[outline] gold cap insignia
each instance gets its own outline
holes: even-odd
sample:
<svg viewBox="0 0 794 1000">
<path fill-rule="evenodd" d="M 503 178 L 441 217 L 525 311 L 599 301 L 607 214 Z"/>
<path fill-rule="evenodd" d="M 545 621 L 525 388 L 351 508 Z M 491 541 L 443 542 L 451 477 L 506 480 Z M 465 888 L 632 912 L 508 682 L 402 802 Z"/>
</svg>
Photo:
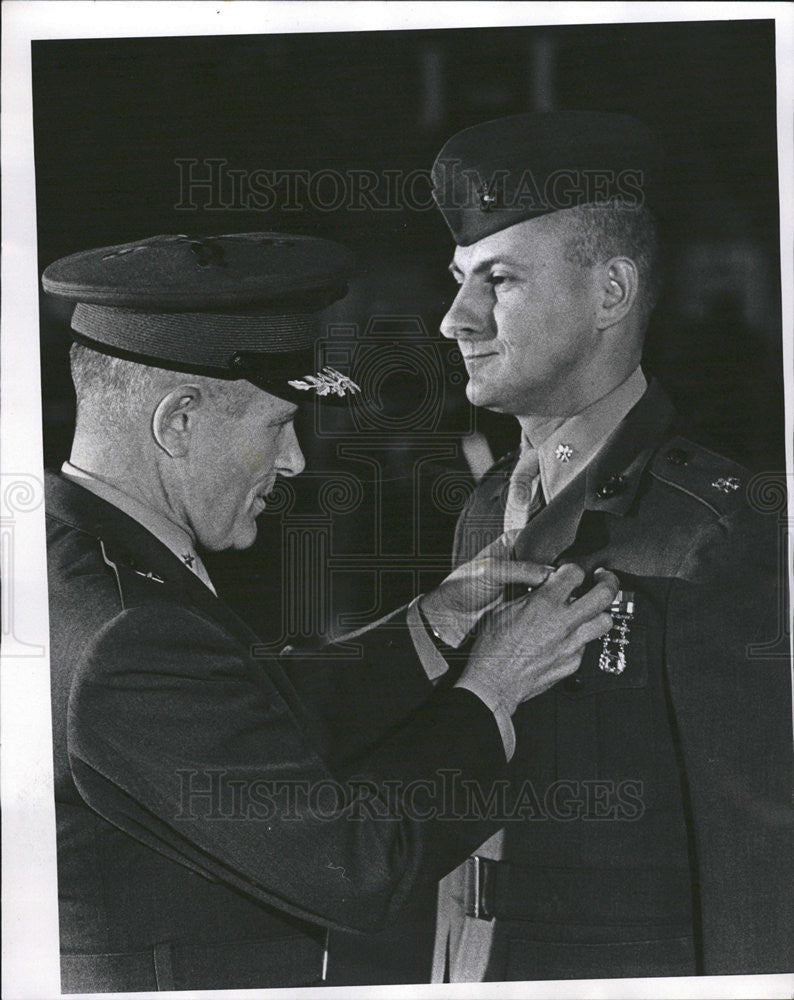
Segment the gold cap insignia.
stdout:
<svg viewBox="0 0 794 1000">
<path fill-rule="evenodd" d="M 298 380 L 288 380 L 288 385 L 299 390 L 309 390 L 314 389 L 317 395 L 324 396 L 331 394 L 344 396 L 348 393 L 354 394 L 361 391 L 360 387 L 349 377 L 340 373 L 331 367 L 326 366 L 315 375 L 308 375 Z"/>
</svg>

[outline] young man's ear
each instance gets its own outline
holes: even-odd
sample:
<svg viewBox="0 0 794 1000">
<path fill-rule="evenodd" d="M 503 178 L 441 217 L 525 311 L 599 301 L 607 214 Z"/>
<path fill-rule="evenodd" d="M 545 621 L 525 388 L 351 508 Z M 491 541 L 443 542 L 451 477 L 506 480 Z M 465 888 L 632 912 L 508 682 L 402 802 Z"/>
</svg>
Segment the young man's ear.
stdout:
<svg viewBox="0 0 794 1000">
<path fill-rule="evenodd" d="M 638 293 L 639 277 L 636 265 L 630 258 L 619 257 L 608 260 L 598 271 L 598 289 L 599 293 L 597 323 L 599 329 L 607 329 L 626 317 L 633 307 Z"/>
<path fill-rule="evenodd" d="M 201 404 L 202 398 L 201 390 L 195 385 L 186 384 L 176 387 L 161 399 L 154 412 L 152 423 L 152 432 L 157 443 L 171 458 L 181 458 L 187 454 L 194 429 L 196 412 Z"/>
</svg>

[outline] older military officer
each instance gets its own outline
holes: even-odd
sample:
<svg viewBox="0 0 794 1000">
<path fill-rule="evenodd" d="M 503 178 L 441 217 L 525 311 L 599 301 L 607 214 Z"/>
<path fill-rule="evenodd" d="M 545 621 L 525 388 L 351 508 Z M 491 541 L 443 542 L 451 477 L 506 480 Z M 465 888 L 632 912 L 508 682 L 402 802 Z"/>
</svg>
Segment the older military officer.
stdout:
<svg viewBox="0 0 794 1000">
<path fill-rule="evenodd" d="M 585 644 L 606 629 L 617 582 L 609 573 L 573 606 L 566 601 L 584 573 L 570 564 L 557 571 L 506 560 L 507 542 L 359 637 L 360 657 L 344 646 L 324 658 L 262 657 L 260 640 L 216 596 L 200 551 L 249 547 L 276 477 L 300 474 L 304 460 L 292 426 L 297 404 L 308 396 L 339 399 L 359 389 L 348 376 L 316 361 L 317 311 L 345 293 L 351 258 L 337 245 L 306 237 L 258 233 L 196 239 L 171 235 L 80 253 L 50 265 L 42 278 L 46 291 L 74 301 L 72 367 L 77 396 L 77 425 L 70 460 L 46 481 L 62 978 L 64 992 L 288 986 L 323 981 L 328 956 L 323 945 L 328 925 L 369 929 L 391 919 L 415 886 L 449 871 L 494 827 L 485 817 L 451 823 L 467 811 L 465 781 L 488 786 L 503 773 L 515 741 L 511 719 L 518 704 L 575 670 Z M 503 628 L 477 642 L 456 686 L 437 692 L 431 683 L 448 669 L 439 649 L 458 644 L 494 600 Z M 505 581 L 522 581 L 525 598 L 507 605 L 498 597 Z M 443 771 L 453 768 L 464 784 L 442 791 Z M 535 638 L 518 650 L 514 640 L 528 630 Z"/>
<path fill-rule="evenodd" d="M 472 404 L 516 416 L 521 429 L 520 449 L 498 461 L 472 493 L 456 527 L 454 561 L 460 564 L 507 527 L 521 529 L 515 551 L 542 562 L 575 559 L 586 569 L 604 564 L 621 580 L 611 632 L 588 647 L 579 671 L 519 710 L 516 725 L 524 740 L 510 765 L 516 808 L 511 821 L 441 885 L 434 980 L 463 981 L 782 972 L 791 967 L 793 850 L 791 694 L 789 662 L 768 648 L 781 629 L 775 518 L 764 517 L 747 502 L 748 471 L 683 436 L 665 391 L 641 369 L 643 339 L 658 290 L 659 151 L 649 130 L 632 118 L 611 113 L 564 112 L 513 116 L 468 128 L 449 139 L 434 164 L 435 197 L 457 245 L 450 268 L 459 289 L 440 329 L 458 342 L 468 374 L 467 395 Z"/>
</svg>

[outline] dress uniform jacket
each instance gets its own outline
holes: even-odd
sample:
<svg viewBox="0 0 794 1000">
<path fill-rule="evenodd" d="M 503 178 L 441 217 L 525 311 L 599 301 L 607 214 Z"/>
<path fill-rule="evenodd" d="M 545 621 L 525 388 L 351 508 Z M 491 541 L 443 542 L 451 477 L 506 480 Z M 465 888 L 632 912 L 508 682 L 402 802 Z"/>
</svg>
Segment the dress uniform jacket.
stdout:
<svg viewBox="0 0 794 1000">
<path fill-rule="evenodd" d="M 493 716 L 473 694 L 459 689 L 435 693 L 416 656 L 401 612 L 357 640 L 358 646 L 329 647 L 321 659 L 264 655 L 261 641 L 178 558 L 136 521 L 74 483 L 47 473 L 47 497 L 52 686 L 63 990 L 67 992 L 301 986 L 322 980 L 325 927 L 376 929 L 394 917 L 417 883 L 440 878 L 489 834 L 487 822 L 423 821 L 439 805 L 426 783 L 439 768 L 453 767 L 476 782 L 504 775 L 504 748 Z M 358 797 L 343 811 L 340 790 L 348 779 L 360 781 Z M 454 790 L 446 809 L 461 809 Z M 383 799 L 387 781 L 393 798 Z"/>
<path fill-rule="evenodd" d="M 544 562 L 575 561 L 588 571 L 602 565 L 618 574 L 628 623 L 625 669 L 617 674 L 599 669 L 603 640 L 588 645 L 579 672 L 519 709 L 515 719 L 520 749 L 511 762 L 511 795 L 497 858 L 468 862 L 441 882 L 435 977 L 465 978 L 465 967 L 479 966 L 479 979 L 504 980 L 784 972 L 792 966 L 793 851 L 791 693 L 786 604 L 782 591 L 787 562 L 779 515 L 761 513 L 748 499 L 746 470 L 676 434 L 673 408 L 654 381 L 583 472 L 531 518 L 516 544 L 517 555 Z M 496 464 L 470 497 L 457 526 L 454 559 L 460 564 L 500 532 L 514 454 Z"/>
</svg>

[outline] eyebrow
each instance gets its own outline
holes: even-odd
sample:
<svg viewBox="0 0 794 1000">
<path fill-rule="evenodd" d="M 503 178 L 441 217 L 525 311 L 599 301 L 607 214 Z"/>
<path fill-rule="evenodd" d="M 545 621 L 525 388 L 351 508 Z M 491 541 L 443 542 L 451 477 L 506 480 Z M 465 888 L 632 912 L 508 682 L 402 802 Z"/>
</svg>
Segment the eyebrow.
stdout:
<svg viewBox="0 0 794 1000">
<path fill-rule="evenodd" d="M 476 264 L 471 273 L 477 275 L 489 270 L 496 265 L 500 265 L 512 267 L 526 271 L 527 265 L 508 256 L 496 255 L 485 259 Z M 448 270 L 453 274 L 461 274 L 464 272 L 454 260 L 448 265 Z"/>
</svg>

